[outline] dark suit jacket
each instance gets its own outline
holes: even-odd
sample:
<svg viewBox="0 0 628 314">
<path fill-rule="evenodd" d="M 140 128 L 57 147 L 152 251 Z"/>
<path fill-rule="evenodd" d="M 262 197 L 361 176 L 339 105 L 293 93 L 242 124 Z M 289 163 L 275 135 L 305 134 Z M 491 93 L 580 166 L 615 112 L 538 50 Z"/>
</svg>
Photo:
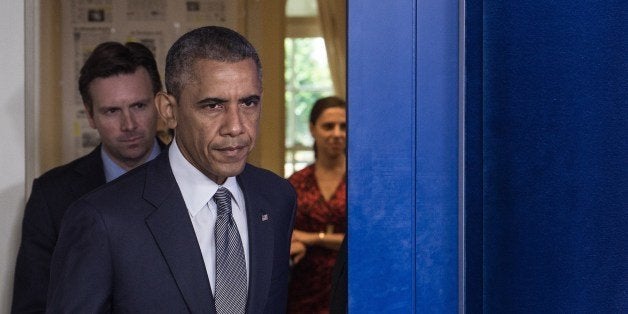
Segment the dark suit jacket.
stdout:
<svg viewBox="0 0 628 314">
<path fill-rule="evenodd" d="M 106 182 L 100 144 L 92 152 L 65 165 L 53 169 L 34 180 L 31 194 L 26 205 L 22 227 L 22 237 L 16 263 L 12 308 L 12 313 L 41 313 L 45 311 L 51 259 L 58 237 L 62 219 L 70 205 L 84 195 L 102 185 Z M 167 146 L 158 140 L 161 150 Z"/>
<path fill-rule="evenodd" d="M 146 313 L 214 313 L 213 297 L 199 245 L 182 196 L 171 170 L 167 153 L 90 193 L 72 206 L 64 220 L 58 244 L 53 256 L 48 304 L 51 313 L 92 313 L 113 312 Z M 296 202 L 296 194 L 288 182 L 268 171 L 247 165 L 237 179 L 245 197 L 249 238 L 250 266 L 247 313 L 285 313 L 289 270 L 289 248 Z"/>
<path fill-rule="evenodd" d="M 348 300 L 348 269 L 347 264 L 348 250 L 347 246 L 348 238 L 348 234 L 346 234 L 340 247 L 339 250 L 332 274 L 332 286 L 330 298 L 330 314 L 341 314 L 348 313 L 348 308 L 347 304 Z"/>
<path fill-rule="evenodd" d="M 101 148 L 99 146 L 90 153 L 68 164 L 53 169 L 34 180 L 31 194 L 25 209 L 22 228 L 22 238 L 16 263 L 12 309 L 12 313 L 44 313 L 49 277 L 50 261 L 58 236 L 62 218 L 70 205 L 84 195 L 105 183 L 105 179 L 102 160 L 100 154 Z"/>
</svg>

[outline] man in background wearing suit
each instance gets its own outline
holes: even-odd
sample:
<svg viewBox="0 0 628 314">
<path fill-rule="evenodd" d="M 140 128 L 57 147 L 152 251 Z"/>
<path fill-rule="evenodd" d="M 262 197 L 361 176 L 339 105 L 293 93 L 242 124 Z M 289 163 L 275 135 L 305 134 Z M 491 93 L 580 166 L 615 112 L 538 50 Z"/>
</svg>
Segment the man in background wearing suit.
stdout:
<svg viewBox="0 0 628 314">
<path fill-rule="evenodd" d="M 31 194 L 26 206 L 23 220 L 22 237 L 16 264 L 12 313 L 41 312 L 45 311 L 51 257 L 56 244 L 62 219 L 69 205 L 90 191 L 116 178 L 125 172 L 157 156 L 163 145 L 155 139 L 158 114 L 154 105 L 155 94 L 163 89 L 153 53 L 140 43 L 126 43 L 107 42 L 96 47 L 80 71 L 79 88 L 87 114 L 90 126 L 98 131 L 102 143 L 89 154 L 64 165 L 51 170 L 34 180 Z"/>
<path fill-rule="evenodd" d="M 156 102 L 160 115 L 175 132 L 174 139 L 167 152 L 115 181 L 100 188 L 72 205 L 63 224 L 57 248 L 53 256 L 48 303 L 53 313 L 92 313 L 115 312 L 138 313 L 286 313 L 289 270 L 289 251 L 297 195 L 288 182 L 275 174 L 248 164 L 246 160 L 255 143 L 261 110 L 262 82 L 261 64 L 256 50 L 243 36 L 226 28 L 211 26 L 192 30 L 177 40 L 168 52 L 165 71 L 167 93 L 159 93 Z"/>
</svg>

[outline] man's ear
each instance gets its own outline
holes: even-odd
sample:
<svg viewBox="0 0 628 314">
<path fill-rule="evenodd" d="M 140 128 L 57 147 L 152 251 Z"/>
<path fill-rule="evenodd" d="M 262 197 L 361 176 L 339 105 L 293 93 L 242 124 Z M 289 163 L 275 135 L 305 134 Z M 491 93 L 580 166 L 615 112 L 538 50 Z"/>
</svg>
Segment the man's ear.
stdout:
<svg viewBox="0 0 628 314">
<path fill-rule="evenodd" d="M 177 125 L 176 108 L 177 105 L 174 96 L 162 91 L 161 91 L 156 94 L 155 99 L 155 104 L 159 115 L 169 129 L 175 129 Z"/>
<path fill-rule="evenodd" d="M 93 117 L 93 112 L 91 112 L 86 104 L 84 102 L 84 109 L 86 113 L 86 115 L 88 119 L 89 124 L 91 128 L 96 129 L 96 126 Z"/>
</svg>

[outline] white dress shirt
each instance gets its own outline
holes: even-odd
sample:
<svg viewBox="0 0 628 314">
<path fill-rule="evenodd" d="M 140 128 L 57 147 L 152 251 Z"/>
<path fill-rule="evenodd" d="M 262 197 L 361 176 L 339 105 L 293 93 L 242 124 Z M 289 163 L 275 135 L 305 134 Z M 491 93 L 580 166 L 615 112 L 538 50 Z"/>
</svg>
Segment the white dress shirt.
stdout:
<svg viewBox="0 0 628 314">
<path fill-rule="evenodd" d="M 213 294 L 215 293 L 216 257 L 214 232 L 217 215 L 217 206 L 212 197 L 220 186 L 207 177 L 190 163 L 182 154 L 174 139 L 169 148 L 169 157 L 172 170 L 177 183 L 181 192 L 191 219 L 204 261 Z M 240 235 L 242 242 L 247 270 L 247 284 L 249 280 L 249 259 L 248 232 L 244 196 L 237 182 L 235 177 L 229 177 L 222 186 L 228 189 L 232 195 L 232 214 Z"/>
</svg>

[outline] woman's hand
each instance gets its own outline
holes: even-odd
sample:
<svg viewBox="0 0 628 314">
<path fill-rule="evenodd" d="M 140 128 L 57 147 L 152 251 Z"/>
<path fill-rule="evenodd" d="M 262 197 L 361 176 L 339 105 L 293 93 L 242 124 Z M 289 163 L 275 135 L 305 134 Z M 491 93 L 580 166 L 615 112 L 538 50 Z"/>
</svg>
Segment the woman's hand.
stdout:
<svg viewBox="0 0 628 314">
<path fill-rule="evenodd" d="M 291 243 L 290 248 L 290 254 L 293 265 L 297 264 L 298 263 L 302 260 L 305 255 L 307 250 L 306 245 L 302 242 L 293 240 Z"/>
<path fill-rule="evenodd" d="M 313 232 L 307 232 L 295 229 L 294 228 L 292 236 L 292 242 L 296 241 L 301 242 L 307 246 L 311 246 L 315 245 L 335 250 L 338 250 L 342 241 L 344 237 L 344 233 L 335 233 Z"/>
<path fill-rule="evenodd" d="M 316 244 L 316 243 L 319 239 L 318 233 L 314 233 L 302 231 L 295 229 L 293 232 L 292 237 L 292 241 L 297 241 L 301 242 L 307 246 L 310 246 Z"/>
</svg>

